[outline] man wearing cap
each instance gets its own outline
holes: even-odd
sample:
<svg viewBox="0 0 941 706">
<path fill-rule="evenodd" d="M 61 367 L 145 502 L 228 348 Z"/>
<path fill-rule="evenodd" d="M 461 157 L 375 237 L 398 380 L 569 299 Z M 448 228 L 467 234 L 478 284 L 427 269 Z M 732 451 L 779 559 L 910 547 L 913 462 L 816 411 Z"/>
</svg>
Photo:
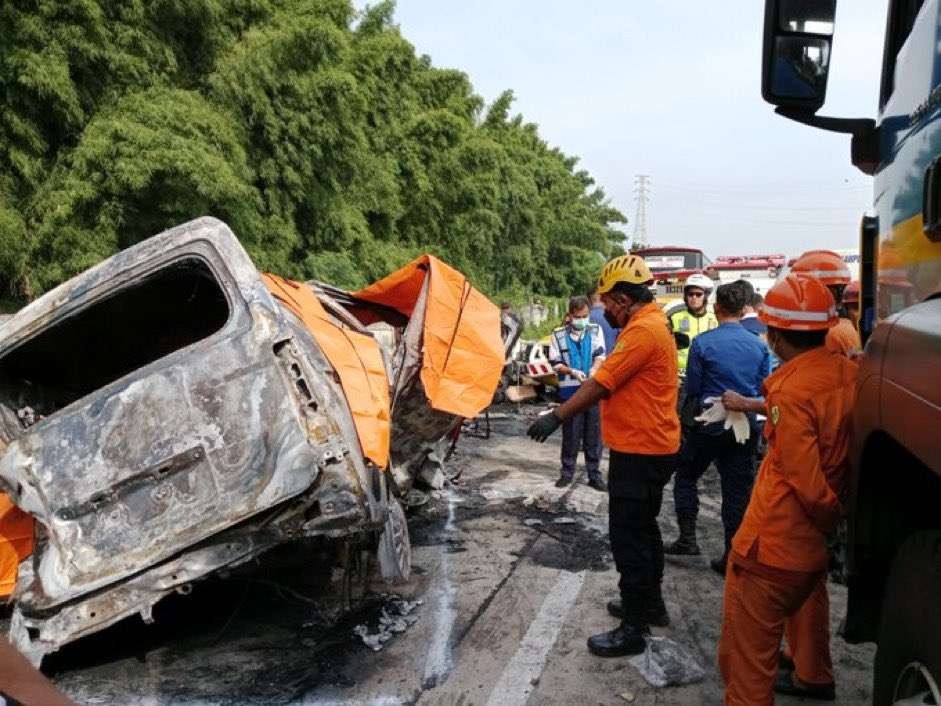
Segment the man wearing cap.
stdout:
<svg viewBox="0 0 941 706">
<path fill-rule="evenodd" d="M 725 586 L 722 630 L 719 645 L 719 668 L 726 686 L 725 705 L 758 706 L 773 704 L 773 691 L 826 700 L 835 698 L 829 642 L 829 607 L 826 593 L 827 535 L 834 529 L 841 513 L 840 499 L 845 481 L 851 416 L 856 394 L 857 364 L 825 347 L 826 334 L 839 321 L 832 296 L 817 278 L 791 272 L 768 292 L 759 316 L 768 326 L 768 343 L 784 363 L 763 383 L 764 400 L 748 400 L 736 395 L 722 395 L 725 407 L 742 411 L 767 409 L 768 421 L 764 429 L 769 449 L 757 476 L 744 518 L 733 540 Z M 778 672 L 782 637 L 786 636 L 793 651 L 794 671 Z"/>
<path fill-rule="evenodd" d="M 657 521 L 664 486 L 672 472 L 680 440 L 679 420 L 676 412 L 677 392 L 676 346 L 665 316 L 648 288 L 653 278 L 642 257 L 626 254 L 605 264 L 597 285 L 609 324 L 622 329 L 614 346 L 593 378 L 587 380 L 567 402 L 536 420 L 528 430 L 528 435 L 541 443 L 566 420 L 601 400 L 602 439 L 610 451 L 609 479 L 609 533 L 612 552 L 619 575 L 620 600 L 609 603 L 608 610 L 622 622 L 612 630 L 588 639 L 588 649 L 598 656 L 620 656 L 643 653 L 650 625 L 667 625 L 669 620 L 661 593 L 663 569 L 663 545 Z"/>
<path fill-rule="evenodd" d="M 842 314 L 846 313 L 840 306 L 843 290 L 850 282 L 850 273 L 839 253 L 827 250 L 812 250 L 806 252 L 799 257 L 792 267 L 791 272 L 806 274 L 817 279 L 827 287 L 837 305 L 840 318 L 836 326 L 832 327 L 826 336 L 826 347 L 830 350 L 853 358 L 861 351 L 861 341 L 855 324 Z"/>
</svg>

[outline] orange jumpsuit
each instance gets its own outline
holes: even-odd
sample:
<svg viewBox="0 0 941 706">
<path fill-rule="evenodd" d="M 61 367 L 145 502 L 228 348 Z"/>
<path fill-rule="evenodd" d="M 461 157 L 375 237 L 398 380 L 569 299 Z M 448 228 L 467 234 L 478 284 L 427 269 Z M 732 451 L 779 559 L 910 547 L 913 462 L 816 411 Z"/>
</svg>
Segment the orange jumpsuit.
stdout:
<svg viewBox="0 0 941 706">
<path fill-rule="evenodd" d="M 832 667 L 829 661 L 818 661 L 817 651 L 810 645 L 817 644 L 829 644 L 829 598 L 825 580 L 821 580 L 808 600 L 787 623 L 785 630 L 786 647 L 784 653 L 793 660 L 797 677 L 801 682 L 809 684 L 827 684 L 833 682 Z M 860 335 L 850 319 L 840 318 L 839 323 L 828 331 L 825 342 L 826 349 L 851 358 L 862 350 Z"/>
<path fill-rule="evenodd" d="M 6 494 L 0 493 L 0 599 L 13 593 L 20 561 L 32 554 L 33 542 L 33 519 L 14 505 Z"/>
<path fill-rule="evenodd" d="M 861 340 L 858 332 L 850 319 L 840 318 L 838 324 L 828 331 L 825 342 L 826 348 L 830 351 L 836 353 L 840 353 L 848 357 L 862 350 Z"/>
<path fill-rule="evenodd" d="M 794 648 L 798 679 L 815 684 L 832 683 L 832 668 L 829 650 L 829 612 L 825 589 L 827 562 L 826 535 L 836 526 L 841 510 L 839 499 L 845 481 L 851 414 L 856 395 L 857 364 L 822 347 L 801 354 L 783 365 L 765 380 L 764 391 L 769 414 L 764 433 L 770 447 L 758 473 L 745 517 L 733 540 L 725 588 L 722 632 L 719 645 L 719 668 L 726 685 L 726 705 L 771 706 L 782 637 L 786 631 Z"/>
</svg>

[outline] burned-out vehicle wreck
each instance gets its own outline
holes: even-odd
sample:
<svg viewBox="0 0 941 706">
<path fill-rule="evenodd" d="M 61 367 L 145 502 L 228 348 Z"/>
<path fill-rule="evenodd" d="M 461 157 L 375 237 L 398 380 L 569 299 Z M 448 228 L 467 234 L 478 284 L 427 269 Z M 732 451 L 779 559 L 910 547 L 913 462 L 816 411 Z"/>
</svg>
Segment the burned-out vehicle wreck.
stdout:
<svg viewBox="0 0 941 706">
<path fill-rule="evenodd" d="M 172 592 L 188 593 L 194 581 L 247 562 L 278 545 L 310 537 L 375 549 L 385 579 L 407 577 L 410 564 L 409 533 L 401 501 L 438 440 L 484 408 L 498 383 L 505 356 L 498 309 L 456 272 L 428 255 L 358 293 L 261 274 L 225 223 L 206 217 L 164 232 L 118 254 L 41 297 L 0 325 L 0 490 L 30 524 L 30 547 L 16 567 L 10 640 L 35 663 L 66 644 L 135 614 L 151 622 L 153 605 Z M 383 349 L 369 328 L 380 321 L 395 333 L 393 346 Z"/>
</svg>

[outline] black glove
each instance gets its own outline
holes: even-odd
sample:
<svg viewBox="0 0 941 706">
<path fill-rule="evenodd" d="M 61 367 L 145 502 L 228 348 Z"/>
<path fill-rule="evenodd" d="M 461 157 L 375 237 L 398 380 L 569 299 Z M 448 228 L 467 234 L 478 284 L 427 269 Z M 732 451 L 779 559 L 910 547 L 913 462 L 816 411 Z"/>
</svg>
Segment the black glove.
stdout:
<svg viewBox="0 0 941 706">
<path fill-rule="evenodd" d="M 544 442 L 551 434 L 555 432 L 562 423 L 562 421 L 554 411 L 540 416 L 532 423 L 527 432 L 528 436 L 538 442 Z"/>
</svg>

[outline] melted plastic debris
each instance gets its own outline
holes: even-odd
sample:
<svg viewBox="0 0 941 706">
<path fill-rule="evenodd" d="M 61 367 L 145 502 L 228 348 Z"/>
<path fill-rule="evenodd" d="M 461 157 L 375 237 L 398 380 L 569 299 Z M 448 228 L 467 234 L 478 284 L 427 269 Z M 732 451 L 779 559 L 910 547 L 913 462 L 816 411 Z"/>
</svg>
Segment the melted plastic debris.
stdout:
<svg viewBox="0 0 941 706">
<path fill-rule="evenodd" d="M 29 406 L 26 406 L 17 410 L 16 414 L 24 428 L 28 428 L 34 425 L 42 417 L 38 416 L 33 408 Z"/>
<path fill-rule="evenodd" d="M 637 669 L 648 683 L 656 688 L 685 685 L 699 682 L 704 679 L 704 669 L 690 651 L 680 644 L 666 637 L 649 637 L 645 652 L 629 659 L 629 663 Z"/>
<path fill-rule="evenodd" d="M 524 507 L 533 507 L 538 510 L 546 512 L 557 512 L 558 508 L 555 507 L 556 499 L 549 490 L 545 490 L 526 497 L 523 501 Z"/>
<path fill-rule="evenodd" d="M 391 595 L 381 610 L 376 630 L 372 632 L 366 623 L 356 625 L 353 629 L 353 633 L 360 638 L 367 647 L 376 652 L 380 651 L 395 635 L 403 633 L 418 620 L 419 616 L 415 612 L 418 607 L 423 604 L 422 600 L 409 601 Z"/>
</svg>

